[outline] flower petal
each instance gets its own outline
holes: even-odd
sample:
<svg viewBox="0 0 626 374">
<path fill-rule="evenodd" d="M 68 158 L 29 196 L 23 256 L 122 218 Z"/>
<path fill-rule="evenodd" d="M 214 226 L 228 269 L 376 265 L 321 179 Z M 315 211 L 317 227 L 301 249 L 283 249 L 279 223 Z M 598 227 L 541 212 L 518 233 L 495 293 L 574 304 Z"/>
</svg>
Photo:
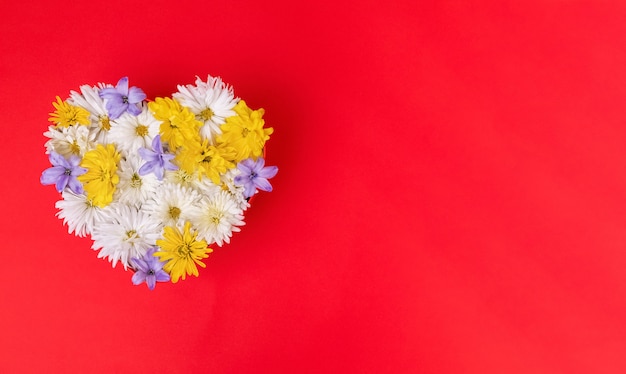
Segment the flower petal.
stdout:
<svg viewBox="0 0 626 374">
<path fill-rule="evenodd" d="M 114 120 L 119 118 L 127 109 L 129 104 L 121 102 L 117 104 L 114 100 L 107 102 L 106 107 L 109 113 L 109 117 Z"/>
<path fill-rule="evenodd" d="M 58 179 L 65 173 L 65 168 L 62 166 L 55 166 L 47 169 L 43 171 L 41 176 L 40 181 L 43 185 L 46 185 L 55 184 Z"/>
<path fill-rule="evenodd" d="M 129 92 L 128 85 L 128 77 L 122 77 L 118 82 L 116 86 L 116 90 L 121 94 L 124 96 L 128 96 Z"/>
<path fill-rule="evenodd" d="M 272 191 L 272 187 L 270 183 L 267 179 L 259 177 L 254 179 L 254 183 L 258 189 L 263 191 L 270 192 Z"/>
<path fill-rule="evenodd" d="M 256 191 L 256 187 L 254 183 L 250 181 L 251 182 L 246 183 L 244 187 L 244 197 L 248 198 L 253 196 L 254 195 Z"/>
<path fill-rule="evenodd" d="M 84 192 L 82 184 L 78 181 L 76 177 L 70 176 L 68 185 L 70 189 L 70 190 L 76 194 L 81 194 Z"/>
<path fill-rule="evenodd" d="M 144 282 L 146 281 L 146 273 L 139 271 L 138 271 L 134 273 L 131 279 L 132 283 L 135 285 L 139 285 Z"/>
<path fill-rule="evenodd" d="M 104 88 L 98 93 L 101 98 L 109 100 L 115 98 L 115 97 L 119 97 L 121 102 L 121 96 L 119 92 L 114 88 L 110 87 L 106 87 L 108 88 Z"/>
<path fill-rule="evenodd" d="M 131 87 L 129 90 L 128 99 L 129 103 L 134 104 L 140 103 L 141 102 L 147 98 L 146 94 L 140 89 L 136 87 Z"/>
<path fill-rule="evenodd" d="M 159 271 L 155 273 L 156 277 L 156 280 L 160 282 L 166 282 L 170 280 L 170 275 L 164 271 L 162 270 Z"/>
<path fill-rule="evenodd" d="M 144 260 L 137 258 L 131 258 L 131 261 L 132 263 L 138 270 L 139 271 L 146 273 L 149 271 L 149 268 Z"/>
<path fill-rule="evenodd" d="M 151 274 L 146 276 L 146 282 L 148 286 L 149 289 L 152 290 L 155 288 L 156 282 L 156 276 L 153 274 Z"/>
<path fill-rule="evenodd" d="M 136 116 L 140 114 L 142 111 L 136 104 L 130 103 L 127 107 L 127 111 L 131 114 Z"/>
<path fill-rule="evenodd" d="M 156 163 L 152 161 L 149 161 L 142 165 L 138 171 L 138 174 L 141 176 L 147 175 L 147 174 L 151 173 L 156 165 Z"/>
<path fill-rule="evenodd" d="M 264 178 L 268 178 L 268 179 L 273 177 L 277 174 L 278 170 L 278 166 L 267 166 L 269 167 L 265 167 L 258 172 L 258 176 Z"/>
<path fill-rule="evenodd" d="M 55 152 L 51 152 L 49 156 L 50 163 L 54 166 L 60 166 L 69 167 L 68 161 L 61 155 Z"/>
<path fill-rule="evenodd" d="M 64 174 L 60 176 L 56 183 L 56 188 L 58 192 L 62 192 L 68 184 L 70 177 L 69 175 Z"/>
</svg>

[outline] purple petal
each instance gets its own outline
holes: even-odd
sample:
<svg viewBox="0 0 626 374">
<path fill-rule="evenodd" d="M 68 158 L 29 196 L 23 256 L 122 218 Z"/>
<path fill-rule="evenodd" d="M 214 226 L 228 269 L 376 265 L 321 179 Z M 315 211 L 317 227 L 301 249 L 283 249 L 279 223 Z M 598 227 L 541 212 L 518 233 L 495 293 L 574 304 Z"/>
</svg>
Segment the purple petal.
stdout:
<svg viewBox="0 0 626 374">
<path fill-rule="evenodd" d="M 164 169 L 172 171 L 178 170 L 179 168 L 178 166 L 166 160 L 165 159 L 164 168 Z"/>
<path fill-rule="evenodd" d="M 256 191 L 256 188 L 254 184 L 255 183 L 249 182 L 245 184 L 244 189 L 244 196 L 247 198 L 253 196 Z"/>
<path fill-rule="evenodd" d="M 120 102 L 120 104 L 114 103 L 114 101 L 111 101 L 107 102 L 106 107 L 109 113 L 109 117 L 114 120 L 114 119 L 118 119 L 127 109 L 128 108 L 128 104 L 126 103 Z"/>
<path fill-rule="evenodd" d="M 47 169 L 43 171 L 41 176 L 40 181 L 43 185 L 46 185 L 55 184 L 58 179 L 65 173 L 65 168 L 62 166 L 55 166 Z"/>
<path fill-rule="evenodd" d="M 71 169 L 73 169 L 80 164 L 81 160 L 81 158 L 75 155 L 71 155 L 68 161 L 68 164 L 74 168 Z"/>
<path fill-rule="evenodd" d="M 240 185 L 244 185 L 249 178 L 247 175 L 239 175 L 234 178 L 234 180 L 235 184 Z"/>
<path fill-rule="evenodd" d="M 156 164 L 153 162 L 150 161 L 148 162 L 139 168 L 138 173 L 141 177 L 142 176 L 146 175 L 152 172 Z"/>
<path fill-rule="evenodd" d="M 265 163 L 265 162 L 264 158 L 260 157 L 256 160 L 256 161 L 254 165 L 254 169 L 256 170 L 260 170 L 264 167 Z"/>
<path fill-rule="evenodd" d="M 106 99 L 111 99 L 117 97 L 121 100 L 121 96 L 119 92 L 114 88 L 110 87 L 106 87 L 108 88 L 103 88 L 99 93 L 99 97 Z"/>
<path fill-rule="evenodd" d="M 146 273 L 150 270 L 149 269 L 145 261 L 141 259 L 137 258 L 131 258 L 131 261 L 132 263 L 138 270 L 139 271 Z"/>
<path fill-rule="evenodd" d="M 127 108 L 127 111 L 133 115 L 137 116 L 138 115 L 140 114 L 142 110 L 135 104 L 130 103 Z"/>
<path fill-rule="evenodd" d="M 71 175 L 74 176 L 78 176 L 86 173 L 88 169 L 76 166 L 71 169 Z"/>
<path fill-rule="evenodd" d="M 82 194 L 84 192 L 82 184 L 74 177 L 71 177 L 70 176 L 68 185 L 71 191 L 78 195 L 78 194 Z"/>
<path fill-rule="evenodd" d="M 161 167 L 155 167 L 154 170 L 153 170 L 156 176 L 159 181 L 163 180 L 164 174 L 164 169 Z"/>
<path fill-rule="evenodd" d="M 151 274 L 146 276 L 146 281 L 149 289 L 152 290 L 155 288 L 156 282 L 156 276 L 153 274 Z"/>
<path fill-rule="evenodd" d="M 152 142 L 152 147 L 154 151 L 155 152 L 161 154 L 163 153 L 163 150 L 161 142 L 160 135 L 156 135 L 158 136 L 155 136 Z"/>
<path fill-rule="evenodd" d="M 134 285 L 139 285 L 144 282 L 146 281 L 146 273 L 139 271 L 138 271 L 134 273 L 131 280 Z"/>
<path fill-rule="evenodd" d="M 116 86 L 116 90 L 121 94 L 124 96 L 128 96 L 129 91 L 128 86 L 128 77 L 122 77 L 118 82 Z"/>
<path fill-rule="evenodd" d="M 243 161 L 238 164 L 237 168 L 241 171 L 243 175 L 248 176 L 251 174 L 252 170 L 252 168 L 247 165 L 246 165 Z"/>
<path fill-rule="evenodd" d="M 131 87 L 129 91 L 128 98 L 129 103 L 134 104 L 139 103 L 146 99 L 146 94 L 140 89 L 136 87 Z"/>
<path fill-rule="evenodd" d="M 145 160 L 151 162 L 149 161 L 156 162 L 158 159 L 158 154 L 148 149 L 142 147 L 138 149 L 138 152 L 141 157 Z"/>
<path fill-rule="evenodd" d="M 278 170 L 278 166 L 269 166 L 260 170 L 257 175 L 260 177 L 264 178 L 268 178 L 268 179 L 273 177 L 277 174 Z"/>
<path fill-rule="evenodd" d="M 258 189 L 263 191 L 270 192 L 272 191 L 272 187 L 270 183 L 267 179 L 258 177 L 260 178 L 254 178 L 254 183 L 257 187 Z"/>
<path fill-rule="evenodd" d="M 61 155 L 55 152 L 51 152 L 49 156 L 50 163 L 55 166 L 59 166 L 68 167 L 70 166 L 65 158 Z"/>
<path fill-rule="evenodd" d="M 254 169 L 255 163 L 251 158 L 249 158 L 240 162 L 240 165 L 242 165 L 246 167 L 250 171 Z"/>
<path fill-rule="evenodd" d="M 58 192 L 62 192 L 68 184 L 70 177 L 69 175 L 64 174 L 60 176 L 56 183 L 56 188 Z"/>
<path fill-rule="evenodd" d="M 160 282 L 165 282 L 170 280 L 170 275 L 168 274 L 164 271 L 161 270 L 155 273 L 156 277 L 156 280 Z"/>
</svg>

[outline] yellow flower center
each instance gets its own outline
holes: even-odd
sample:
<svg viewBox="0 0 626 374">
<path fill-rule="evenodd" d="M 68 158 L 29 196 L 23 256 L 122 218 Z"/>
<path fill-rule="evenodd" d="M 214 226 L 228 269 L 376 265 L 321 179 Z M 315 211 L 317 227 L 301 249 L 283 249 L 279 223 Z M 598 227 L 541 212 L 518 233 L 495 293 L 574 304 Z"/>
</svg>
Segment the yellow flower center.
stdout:
<svg viewBox="0 0 626 374">
<path fill-rule="evenodd" d="M 104 115 L 102 116 L 100 116 L 98 120 L 100 128 L 107 131 L 110 130 L 110 120 L 108 116 Z"/>
<path fill-rule="evenodd" d="M 170 207 L 168 213 L 171 218 L 177 220 L 180 216 L 181 210 L 177 207 Z"/>
<path fill-rule="evenodd" d="M 76 140 L 75 139 L 71 145 L 70 143 L 70 149 L 71 153 L 75 155 L 79 155 L 81 150 L 81 149 Z"/>
<path fill-rule="evenodd" d="M 177 252 L 180 257 L 184 259 L 189 258 L 191 253 L 191 246 L 187 243 L 183 243 L 177 247 Z"/>
<path fill-rule="evenodd" d="M 214 114 L 214 112 L 209 108 L 204 109 L 206 110 L 201 111 L 199 115 L 202 120 L 206 121 L 212 118 Z"/>
<path fill-rule="evenodd" d="M 134 230 L 130 230 L 126 232 L 126 236 L 127 236 L 125 240 L 129 240 L 132 239 L 137 238 L 137 232 Z"/>
<path fill-rule="evenodd" d="M 242 131 L 242 135 L 244 138 L 248 135 L 250 131 L 249 129 L 244 127 Z"/>
<path fill-rule="evenodd" d="M 142 185 L 142 181 L 140 176 L 136 173 L 134 173 L 131 178 L 130 185 L 133 188 L 140 188 Z"/>
<path fill-rule="evenodd" d="M 142 137 L 147 135 L 148 133 L 148 127 L 140 124 L 136 128 L 136 133 L 138 136 L 142 136 Z"/>
</svg>

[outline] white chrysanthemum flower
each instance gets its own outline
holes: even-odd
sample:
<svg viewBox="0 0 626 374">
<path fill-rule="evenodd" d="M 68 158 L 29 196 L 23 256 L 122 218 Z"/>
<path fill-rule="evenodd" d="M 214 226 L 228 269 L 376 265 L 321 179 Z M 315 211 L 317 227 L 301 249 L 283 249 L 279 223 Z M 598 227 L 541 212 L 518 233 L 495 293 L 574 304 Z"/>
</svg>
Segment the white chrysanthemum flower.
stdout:
<svg viewBox="0 0 626 374">
<path fill-rule="evenodd" d="M 86 126 L 79 125 L 77 126 L 71 126 L 60 128 L 54 126 L 50 126 L 47 132 L 43 135 L 50 138 L 45 144 L 47 154 L 53 151 L 62 155 L 67 158 L 72 155 L 76 155 L 82 157 L 85 153 L 87 151 L 95 148 L 95 139 Z"/>
<path fill-rule="evenodd" d="M 109 84 L 98 83 L 98 86 L 81 85 L 80 89 L 80 93 L 73 91 L 70 92 L 70 97 L 68 100 L 69 103 L 83 108 L 90 112 L 90 117 L 91 123 L 90 130 L 97 141 L 102 144 L 108 144 L 108 132 L 111 127 L 113 121 L 109 118 L 104 101 L 99 95 L 100 89 L 113 86 Z"/>
<path fill-rule="evenodd" d="M 94 241 L 92 247 L 95 251 L 99 249 L 98 258 L 107 258 L 114 268 L 119 260 L 126 270 L 128 268 L 130 259 L 134 257 L 140 258 L 146 253 L 148 249 L 156 245 L 156 241 L 160 236 L 160 232 L 158 223 L 142 212 L 131 206 L 120 203 L 113 203 L 108 211 L 108 215 L 95 227 L 91 236 Z"/>
<path fill-rule="evenodd" d="M 105 210 L 93 205 L 91 201 L 87 199 L 85 195 L 77 195 L 65 189 L 62 194 L 62 200 L 57 201 L 55 207 L 60 210 L 56 214 L 68 227 L 68 233 L 74 232 L 75 236 L 83 237 L 89 234 L 92 234 L 94 226 L 106 216 Z"/>
<path fill-rule="evenodd" d="M 118 150 L 122 151 L 126 154 L 136 153 L 139 148 L 150 148 L 153 138 L 159 134 L 160 121 L 156 120 L 146 105 L 144 106 L 141 113 L 136 116 L 126 112 L 112 124 L 108 134 L 108 141 L 117 145 Z"/>
<path fill-rule="evenodd" d="M 200 200 L 200 195 L 195 191 L 175 184 L 165 183 L 156 191 L 154 198 L 147 201 L 141 208 L 162 226 L 175 226 L 182 228 L 185 221 L 189 221 L 191 217 L 198 215 L 198 204 Z"/>
<path fill-rule="evenodd" d="M 220 193 L 223 189 L 222 187 L 213 183 L 210 178 L 201 178 L 195 186 L 195 189 L 201 197 L 209 197 Z"/>
<path fill-rule="evenodd" d="M 245 189 L 244 185 L 238 185 L 234 183 L 234 178 L 242 172 L 237 168 L 231 168 L 226 173 L 221 176 L 222 185 L 225 190 L 230 193 L 233 198 L 237 203 L 240 208 L 244 211 L 248 209 L 250 205 L 247 199 L 244 194 Z"/>
<path fill-rule="evenodd" d="M 174 184 L 178 184 L 184 187 L 193 189 L 197 190 L 200 186 L 201 182 L 200 178 L 198 176 L 197 171 L 191 174 L 182 169 L 171 171 L 166 169 L 165 171 L 164 178 L 166 181 Z"/>
<path fill-rule="evenodd" d="M 206 83 L 197 76 L 196 85 L 178 85 L 178 92 L 172 95 L 180 104 L 189 108 L 195 114 L 197 119 L 205 124 L 200 129 L 201 136 L 214 144 L 216 136 L 222 134 L 220 126 L 225 123 L 225 118 L 236 115 L 233 109 L 239 100 L 239 98 L 235 98 L 232 86 L 226 84 L 218 77 L 213 77 L 209 75 Z"/>
<path fill-rule="evenodd" d="M 239 232 L 241 228 L 237 227 L 245 224 L 243 220 L 243 211 L 239 208 L 237 203 L 227 191 L 221 191 L 212 196 L 202 199 L 199 208 L 199 214 L 193 217 L 191 221 L 194 226 L 198 229 L 199 237 L 207 241 L 208 244 L 217 243 L 217 245 L 222 246 L 224 242 L 229 243 L 233 232 Z"/>
<path fill-rule="evenodd" d="M 129 154 L 126 158 L 121 160 L 118 171 L 119 179 L 119 183 L 115 191 L 114 200 L 139 208 L 149 199 L 155 195 L 157 189 L 162 184 L 153 173 L 141 176 L 138 171 L 145 161 L 137 154 Z"/>
</svg>

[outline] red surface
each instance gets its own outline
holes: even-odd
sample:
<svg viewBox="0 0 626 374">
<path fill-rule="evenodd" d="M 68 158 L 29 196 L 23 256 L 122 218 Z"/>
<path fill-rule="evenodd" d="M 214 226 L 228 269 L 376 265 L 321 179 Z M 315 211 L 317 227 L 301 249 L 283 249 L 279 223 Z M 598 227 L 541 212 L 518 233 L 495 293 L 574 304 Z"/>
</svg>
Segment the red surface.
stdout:
<svg viewBox="0 0 626 374">
<path fill-rule="evenodd" d="M 0 280 L 0 372 L 205 373 L 625 373 L 626 365 L 626 5 L 622 2 L 512 1 L 508 2 L 412 1 L 362 1 L 304 2 L 115 1 L 80 3 L 57 1 L 37 5 L 5 0 L 0 7 L 0 117 L 3 127 Z M 171 94 L 176 86 L 209 74 L 222 76 L 253 108 L 265 107 L 267 123 L 276 130 L 268 145 L 268 163 L 280 166 L 273 193 L 260 195 L 247 215 L 247 224 L 228 246 L 214 251 L 199 277 L 157 287 L 154 292 L 130 284 L 130 274 L 97 258 L 88 240 L 72 237 L 54 216 L 55 188 L 39 185 L 39 175 L 47 166 L 42 137 L 53 100 L 84 83 L 111 82 L 126 74 L 151 97 Z"/>
</svg>

